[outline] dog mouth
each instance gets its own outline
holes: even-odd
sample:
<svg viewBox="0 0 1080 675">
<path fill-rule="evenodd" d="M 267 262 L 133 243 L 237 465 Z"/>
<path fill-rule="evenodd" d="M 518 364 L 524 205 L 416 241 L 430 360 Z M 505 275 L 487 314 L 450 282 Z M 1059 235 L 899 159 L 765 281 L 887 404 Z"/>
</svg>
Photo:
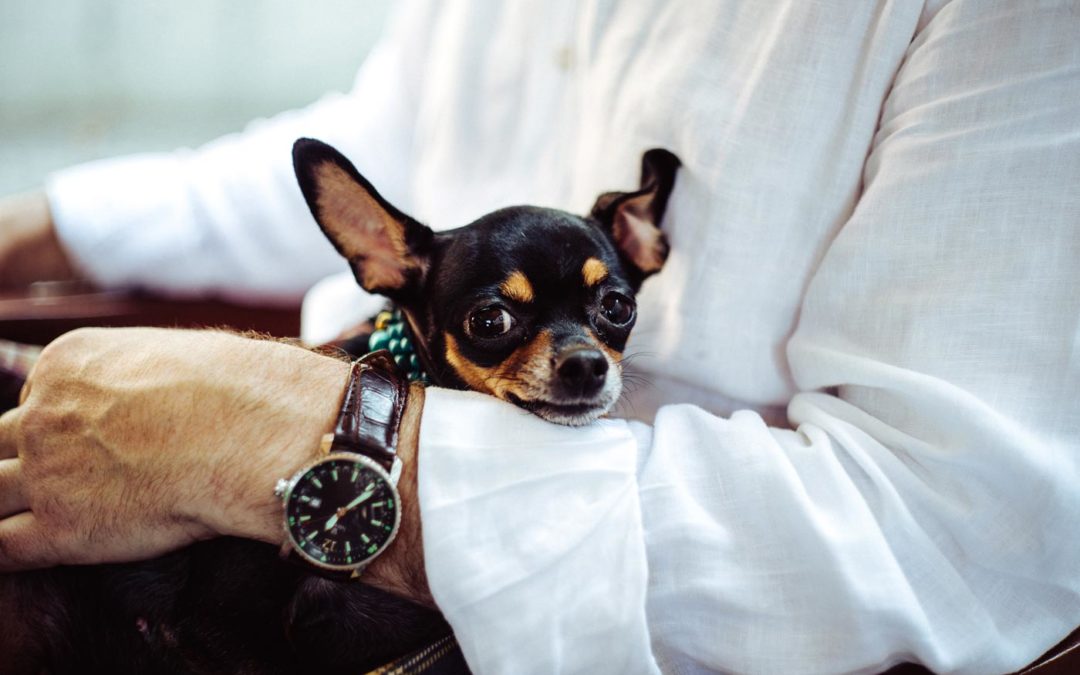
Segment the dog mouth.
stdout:
<svg viewBox="0 0 1080 675">
<path fill-rule="evenodd" d="M 562 403 L 538 399 L 523 399 L 512 393 L 507 393 L 508 399 L 517 406 L 546 420 L 555 423 L 570 426 L 583 426 L 599 418 L 609 410 L 611 403 L 605 400 L 600 400 L 584 402 Z"/>
</svg>

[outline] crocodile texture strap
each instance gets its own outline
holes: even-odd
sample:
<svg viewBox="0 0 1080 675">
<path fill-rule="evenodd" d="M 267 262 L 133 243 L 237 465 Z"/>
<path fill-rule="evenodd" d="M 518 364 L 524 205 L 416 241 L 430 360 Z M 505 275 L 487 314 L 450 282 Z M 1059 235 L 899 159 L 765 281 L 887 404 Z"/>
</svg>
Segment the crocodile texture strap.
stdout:
<svg viewBox="0 0 1080 675">
<path fill-rule="evenodd" d="M 340 414 L 334 432 L 330 450 L 362 454 L 379 463 L 389 472 L 396 455 L 399 427 L 408 394 L 408 380 L 398 369 L 389 352 L 381 350 L 366 355 L 353 363 Z"/>
</svg>

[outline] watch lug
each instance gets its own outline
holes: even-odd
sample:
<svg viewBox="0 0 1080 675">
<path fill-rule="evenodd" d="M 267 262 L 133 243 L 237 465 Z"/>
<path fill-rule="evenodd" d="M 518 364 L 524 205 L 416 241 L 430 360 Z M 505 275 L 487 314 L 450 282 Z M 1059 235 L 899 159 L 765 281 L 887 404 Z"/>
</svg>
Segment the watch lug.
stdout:
<svg viewBox="0 0 1080 675">
<path fill-rule="evenodd" d="M 321 455 L 325 456 L 329 454 L 333 445 L 335 438 L 335 433 L 326 433 L 321 438 L 319 450 Z"/>
</svg>

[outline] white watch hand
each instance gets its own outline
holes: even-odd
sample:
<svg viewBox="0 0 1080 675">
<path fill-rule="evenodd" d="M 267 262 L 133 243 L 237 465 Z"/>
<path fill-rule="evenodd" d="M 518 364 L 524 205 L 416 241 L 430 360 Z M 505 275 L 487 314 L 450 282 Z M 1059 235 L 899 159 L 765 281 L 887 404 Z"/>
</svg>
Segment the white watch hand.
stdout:
<svg viewBox="0 0 1080 675">
<path fill-rule="evenodd" d="M 328 519 L 324 527 L 324 531 L 328 531 L 334 527 L 341 517 L 354 508 L 365 501 L 373 495 L 375 487 L 371 487 L 347 505 L 339 510 Z"/>
<path fill-rule="evenodd" d="M 365 501 L 373 495 L 374 491 L 374 487 L 371 487 L 364 492 L 343 508 L 345 511 L 349 511 Z"/>
</svg>

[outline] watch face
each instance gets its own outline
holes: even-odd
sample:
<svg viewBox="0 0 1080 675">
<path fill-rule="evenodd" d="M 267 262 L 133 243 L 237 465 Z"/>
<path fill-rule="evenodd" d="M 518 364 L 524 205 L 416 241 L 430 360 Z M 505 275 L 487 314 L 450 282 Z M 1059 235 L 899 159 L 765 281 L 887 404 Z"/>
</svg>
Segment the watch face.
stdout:
<svg viewBox="0 0 1080 675">
<path fill-rule="evenodd" d="M 286 497 L 286 528 L 295 546 L 305 558 L 318 565 L 333 568 L 355 568 L 377 555 L 396 535 L 400 514 L 397 492 L 385 471 L 367 457 L 348 455 L 332 455 L 311 466 L 296 479 Z"/>
</svg>

